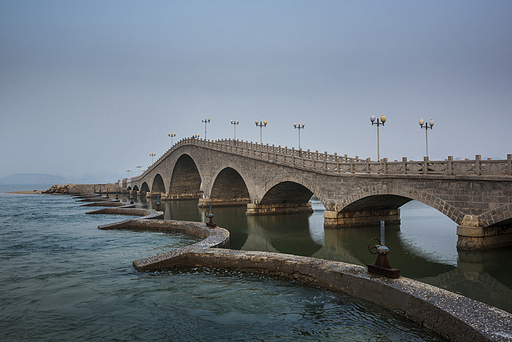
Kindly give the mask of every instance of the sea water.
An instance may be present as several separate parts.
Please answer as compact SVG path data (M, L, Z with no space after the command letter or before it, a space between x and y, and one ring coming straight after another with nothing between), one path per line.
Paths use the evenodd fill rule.
M0 341L439 341L440 337L412 322L379 306L338 293L276 277L204 268L188 268L139 273L132 265L132 261L197 242L197 238L182 233L164 233L126 230L98 230L98 226L126 218L122 216L84 214L95 208L84 207L71 196L41 195L24 195L0 193Z

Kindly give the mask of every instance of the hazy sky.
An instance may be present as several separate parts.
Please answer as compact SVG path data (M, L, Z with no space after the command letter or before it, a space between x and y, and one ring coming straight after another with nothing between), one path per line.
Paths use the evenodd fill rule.
M430 159L444 159L449 155L461 158L488 157L505 159L512 147L512 1L135 1L47 1L0 0L0 177L18 173L46 173L65 176L102 175L112 181L125 177L127 167L135 176L137 163L147 167L151 162L150 152L162 155L170 146L169 132L176 133L175 141L194 134L204 137L204 119L211 118L207 128L207 139L233 138L231 119L239 120L237 138L259 142L259 130L253 121L266 119L269 125L263 129L263 142L276 145L298 147L298 130L293 128L293 122L304 122L307 126L301 132L301 148L377 159L376 127L368 121L371 114L387 116L386 126L380 128L380 155L391 160L404 158L419 160L425 156L425 130L420 130L418 119L435 119L434 129L428 132Z

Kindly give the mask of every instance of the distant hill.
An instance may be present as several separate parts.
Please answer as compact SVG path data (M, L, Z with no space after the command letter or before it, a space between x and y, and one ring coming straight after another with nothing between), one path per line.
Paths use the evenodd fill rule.
M47 174L16 174L0 178L0 184L58 184L62 184L66 183L66 179L64 177Z

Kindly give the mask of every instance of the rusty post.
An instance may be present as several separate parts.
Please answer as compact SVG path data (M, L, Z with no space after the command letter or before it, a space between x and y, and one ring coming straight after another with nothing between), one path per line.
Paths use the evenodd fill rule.
M376 238L371 239L368 244L368 249L371 254L378 254L377 261L373 264L368 264L368 272L371 273L388 277L393 278L399 278L400 269L393 269L390 265L387 255L389 252L389 248L385 244L385 222L381 220L380 225L381 240L380 241ZM372 246L370 245L374 240L379 243ZM371 251L375 249L375 253Z

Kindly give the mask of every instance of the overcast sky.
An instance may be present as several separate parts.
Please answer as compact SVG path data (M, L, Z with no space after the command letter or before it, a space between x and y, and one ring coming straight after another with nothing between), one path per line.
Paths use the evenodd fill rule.
M239 120L237 139L259 142L259 130L253 121L266 119L269 123L263 130L263 143L298 147L298 130L293 128L293 122L306 123L301 133L301 148L377 159L377 134L369 119L371 114L388 117L385 126L380 128L380 156L393 160L405 157L419 161L425 154L425 131L417 124L420 118L436 121L433 130L428 132L430 159L489 157L505 159L512 148L512 1L135 1L46 1L0 0L0 177L18 173L46 173L70 177L92 174L103 175L113 181L127 176L126 170L140 164L145 168L151 163L150 151L161 156L170 146L169 133L176 133L175 141L196 134L204 138L204 119L211 118L206 130L208 139L232 138L234 133L230 120Z

